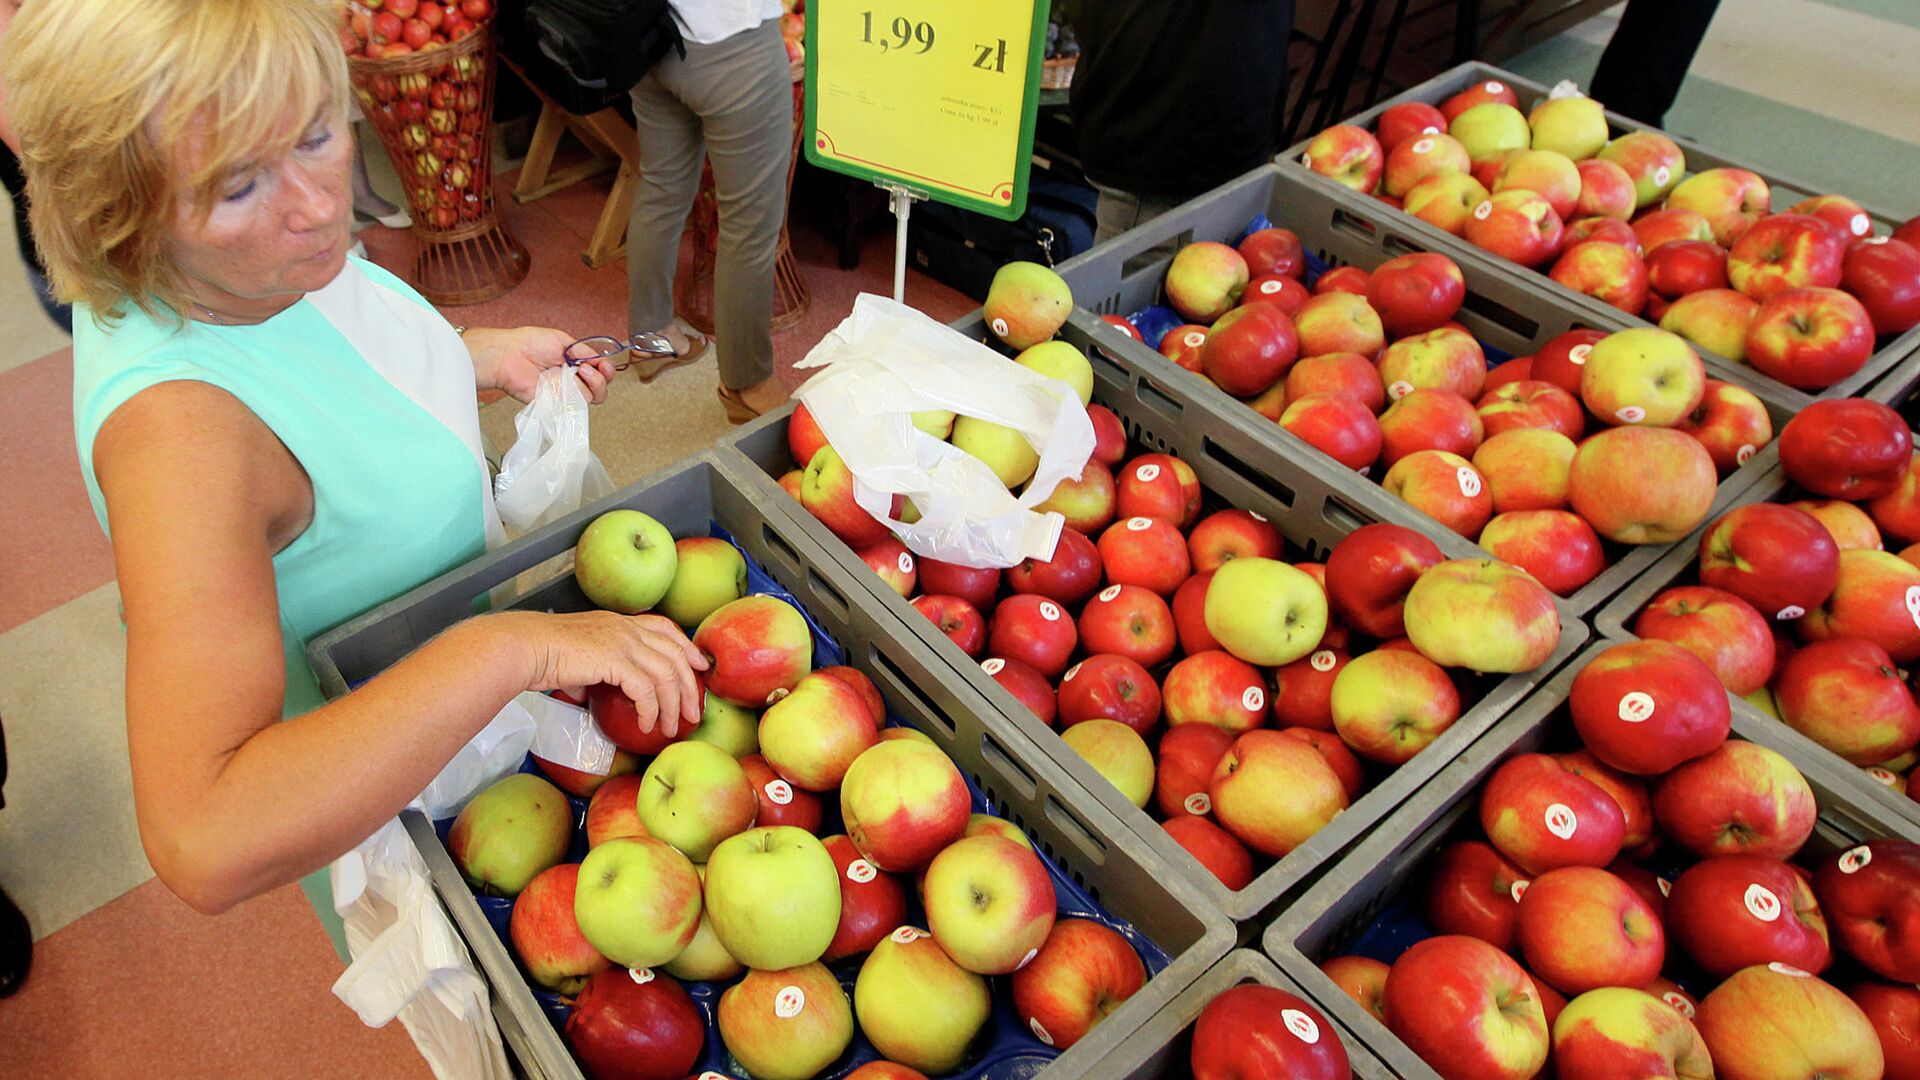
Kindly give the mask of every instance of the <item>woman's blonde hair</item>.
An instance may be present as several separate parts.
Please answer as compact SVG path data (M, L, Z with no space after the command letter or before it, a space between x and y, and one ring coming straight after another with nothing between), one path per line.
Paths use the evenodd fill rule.
M168 248L169 229L182 199L203 219L212 210L224 179L291 150L323 108L345 109L347 85L339 0L27 0L0 47L0 67L9 113L21 143L32 225L56 298L88 305L98 318L114 318L128 301L152 316L186 311L186 283Z

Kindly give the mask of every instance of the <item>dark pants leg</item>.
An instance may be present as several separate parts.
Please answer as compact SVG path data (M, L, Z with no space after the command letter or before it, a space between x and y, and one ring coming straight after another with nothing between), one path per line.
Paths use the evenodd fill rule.
M1653 126L1662 125L1714 16L1719 0L1629 0L1618 28L1604 52L1592 82L1591 95L1613 111Z
M9 996L18 990L25 980L31 963L32 937L30 928L24 915L3 890L0 890L0 999ZM0 724L0 787L4 786L7 771L4 734L4 727Z

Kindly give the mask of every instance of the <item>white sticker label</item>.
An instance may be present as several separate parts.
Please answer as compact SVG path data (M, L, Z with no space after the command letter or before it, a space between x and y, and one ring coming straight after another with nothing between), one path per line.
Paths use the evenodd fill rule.
M1410 394L1415 388L1411 383L1405 380L1396 380L1387 386L1387 390L1389 397L1394 400L1398 400Z
M995 318L991 321L990 325L992 329L997 336L1005 336L1009 331L1009 326L1003 318Z
M1743 444L1736 450L1736 462L1740 465L1744 465L1751 461L1757 452L1757 447L1751 444Z
M981 666L983 671L987 674L991 676L999 674L1005 667L1005 660L1001 658L995 657L982 661Z
M1684 1016L1690 1019L1695 1017L1696 1011L1692 1003L1683 995L1675 991L1667 991L1662 996L1662 1000Z
M1515 903L1519 903L1530 887L1530 881L1522 879L1514 881L1510 888L1510 895Z
M1662 165L1657 168L1653 174L1653 179L1656 186L1663 187L1668 183L1671 178L1671 171L1669 167Z
M1656 709L1656 701L1646 692L1635 691L1624 695L1618 705L1618 715L1622 721L1636 724L1643 723L1652 718Z
M645 985L653 981L656 977L655 972L650 968L641 967L628 970L632 981L639 985Z
M1638 406L1626 406L1616 411L1616 415L1622 422L1631 424L1643 421L1646 416L1646 410Z
M1249 510L1245 512L1254 520L1261 523L1267 523L1269 519L1257 511Z
M1039 952L1039 948L1032 948L1023 958L1017 966L1015 970L1017 971L1029 965Z
M1097 599L1103 602L1110 602L1120 595L1122 589L1121 585L1115 584L1103 589L1098 595Z
M1054 1045L1054 1040L1050 1033L1037 1017L1029 1019L1029 1026L1035 1037L1044 1044L1050 1047Z
M1262 281L1259 291L1263 294L1270 295L1280 292L1284 286L1277 280ZM1186 340L1189 345L1198 346L1204 339L1197 341L1193 339L1201 337L1196 333L1188 335Z
M1421 138L1414 143L1411 148L1412 152L1416 154L1426 154L1432 151L1435 145L1435 141L1431 138Z
M1062 615L1059 607L1051 601L1042 601L1037 608L1040 614L1046 621L1058 621Z
M1869 234L1872 228L1872 224L1868 216L1864 212L1855 214L1850 221L1851 232L1856 236L1865 236Z
M1156 480L1160 473L1160 467L1156 464L1149 463L1139 466L1135 474L1137 479L1144 483Z
M1258 712L1265 708L1265 698L1263 688L1256 686L1247 688L1240 701L1245 709L1252 712Z
M1183 807L1191 814L1198 816L1203 816L1209 813L1211 809L1211 802L1209 794L1205 792L1197 792L1188 796L1183 803Z
M1309 660L1310 666L1316 671L1323 673L1333 670L1337 663L1337 658L1334 653L1328 650L1319 650L1312 654Z
M897 929L888 937L897 944L906 945L911 944L921 938L928 936L926 932L910 926L904 926Z
M1755 883L1749 886L1744 895L1745 906L1753 916L1763 922L1774 922L1781 916L1782 906L1777 896L1763 885Z
M1802 618L1806 612L1804 608L1796 605L1789 605L1779 610L1775 619L1784 621Z
M1423 134L1440 134L1441 132L1437 126L1431 125L1426 125L1421 132Z
M1573 809L1562 803L1554 803L1547 808L1544 815L1544 821L1550 833L1563 840L1569 840L1576 834L1578 825L1577 816Z
M1143 531L1151 527L1153 523L1153 519L1146 517L1132 517L1126 522L1125 527L1128 531Z
M1905 596L1905 603L1915 623L1916 627L1920 627L1920 585L1908 587Z
M1769 962L1768 968L1779 974L1795 978L1810 978L1811 974L1797 967L1780 962Z
M1320 1037L1319 1027L1313 1018L1298 1010L1289 1008L1281 1010L1283 1022L1287 1029L1307 1045L1316 1045Z
M767 782L763 789L769 800L777 805L788 805L793 801L794 793L790 784L781 778Z
M709 1070L701 1073L696 1080L732 1080L732 1078L720 1073Z
M771 705L777 703L790 693L789 688L778 687L770 691L766 699L766 704Z
M1669 897L1673 883L1668 879L1664 877L1656 877L1656 884L1663 897Z
M1496 81L1489 81L1485 84L1485 88L1488 93L1499 95L1504 93L1506 89L1503 83Z
M897 559L897 566L902 573L912 573L914 569L914 563L910 553L902 552Z
M1593 349L1591 344L1582 343L1571 348L1568 353L1569 360L1576 366L1584 366Z
M1357 470L1359 476L1364 477L1370 477L1371 465L1363 466Z
M774 1011L777 1017L784 1019L793 1018L803 1011L805 1004L805 995L803 990L797 986L790 985L781 989L776 995L774 1001Z
M1875 766L1867 768L1866 773L1872 778L1888 787L1899 787L1902 779L1895 773L1882 767Z
M1481 202L1472 213L1473 217L1478 220L1484 221L1491 215L1493 208L1490 200Z
M1457 469L1456 475L1459 487L1463 495L1469 498L1477 497L1483 490L1482 480L1478 473L1468 466L1462 466Z
M876 879L878 871L872 864L864 859L856 859L849 864L846 871L846 877L851 881L857 884L863 884L871 882Z
M1064 682L1073 680L1082 668L1084 662L1074 664L1064 674L1062 680Z
M1841 855L1838 861L1838 866L1842 873L1851 875L1856 873L1870 864L1872 857L1871 850L1866 846L1862 845L1849 850Z
M1197 348L1203 345L1206 339L1204 333L1194 331L1186 334L1181 341L1189 348ZM1263 285L1263 291L1268 292L1278 291L1279 287L1277 283L1269 282ZM1143 481L1151 478L1142 476ZM1155 466L1147 466L1149 470Z

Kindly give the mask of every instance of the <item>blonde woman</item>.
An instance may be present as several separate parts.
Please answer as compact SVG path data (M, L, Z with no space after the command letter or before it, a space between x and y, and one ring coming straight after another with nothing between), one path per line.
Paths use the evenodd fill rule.
M559 364L570 336L554 329L468 330L462 335L393 275L346 255L351 211L346 74L333 5L320 0L27 0L0 46L0 77L23 154L34 222L56 295L75 304L75 425L80 461L98 517L112 539L127 628L126 708L134 797L143 846L160 880L190 905L209 914L323 868L396 814L517 692L615 682L668 730L698 719L697 653L675 627L652 616L501 614L466 620L345 698L324 704L302 654L308 638L480 554L498 533L479 439L475 390L496 387L525 400L543 368ZM605 397L608 367L576 368L594 401ZM319 894L314 903L340 942L330 904ZM304 883L324 895L324 874Z

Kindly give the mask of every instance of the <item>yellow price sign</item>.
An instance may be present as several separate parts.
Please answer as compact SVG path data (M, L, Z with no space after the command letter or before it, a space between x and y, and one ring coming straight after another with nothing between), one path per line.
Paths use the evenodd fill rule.
M909 189L916 194L1008 220L1023 214L1048 6L1035 0L811 0L806 9L806 157L817 166Z

